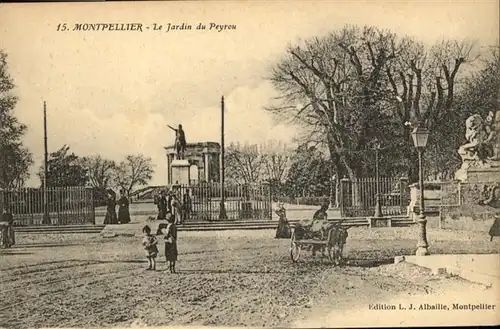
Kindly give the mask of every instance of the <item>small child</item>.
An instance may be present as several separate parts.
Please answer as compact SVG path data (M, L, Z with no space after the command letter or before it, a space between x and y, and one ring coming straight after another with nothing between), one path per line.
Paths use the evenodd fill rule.
M173 217L169 217L167 227L162 231L165 235L165 253L166 261L169 262L169 269L171 273L175 273L175 263L177 259L178 254L177 247L177 228L175 223L175 219Z
M158 243L157 238L153 235L151 233L151 229L147 224L143 229L144 236L143 237L142 243L146 251L146 256L148 260L150 266L146 269L149 270L156 270L156 258L158 253L158 249L157 245Z

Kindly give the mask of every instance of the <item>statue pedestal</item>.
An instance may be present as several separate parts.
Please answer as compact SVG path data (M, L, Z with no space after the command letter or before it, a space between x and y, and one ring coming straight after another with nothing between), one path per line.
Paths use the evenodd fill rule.
M190 163L186 160L174 160L171 164L172 179L172 183L177 184L184 185L188 185L190 182Z
M500 215L500 167L495 167L493 163L489 163L487 167L475 167L463 168L457 172L456 178L460 178L460 182L448 182L441 185L441 202L439 220L439 227L445 229L455 229L473 231L489 232L496 216Z
M487 120L483 120L479 114L472 115L465 122L467 143L461 146L458 151L462 159L462 166L455 174L456 182L449 182L441 186L440 224L440 228L484 231L491 230L496 216L500 215L500 111L488 113Z
M456 178L462 182L475 183L483 183L500 182L500 167L492 166L488 168L474 168L460 169L456 174Z
M190 167L190 183L194 183L204 181L209 182L211 181L219 181L219 171L220 147L219 143L206 141L208 142L188 143L186 151L183 159L189 161ZM166 185L170 185L175 184L176 180L179 180L178 174L174 179L172 171L172 163L177 159L175 145L172 145L165 147L166 153L166 177L167 181Z

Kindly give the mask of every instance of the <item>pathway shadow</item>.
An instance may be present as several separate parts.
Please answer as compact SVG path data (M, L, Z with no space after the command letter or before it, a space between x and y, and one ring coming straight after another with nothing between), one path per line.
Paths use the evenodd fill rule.
M17 255L33 255L33 253L29 252L23 252L15 251L11 251L7 249L4 249L0 250L0 255L4 256Z
M15 245L14 249L15 248L23 249L25 248L29 249L30 248L42 248L46 247L50 248L61 247L76 246L81 245L83 244L73 243L40 243L38 244L23 244Z
M177 270L176 268L176 274L282 274L282 272L278 271L273 271L271 270L267 271L261 270L263 271L250 271L230 270L232 269L224 270L185 270L181 269ZM159 270L160 271L169 271L168 267L167 269Z
M378 267L382 265L389 265L394 263L394 258L392 257L390 258L373 259L351 258L346 258L343 265L341 266L348 267L358 267L367 268Z
M206 254L207 253L230 253L234 251L249 250L256 250L259 248L257 247L243 247L245 248L240 248L232 250L233 249L211 249L195 251L183 252L179 252L179 256L186 255Z
M144 263L148 263L148 262L145 258L144 260L140 259L142 260L124 260L106 261L101 263L128 263L137 264Z
M303 267L311 268L322 269L329 267L356 267L369 268L392 264L394 263L394 257L385 257L377 259L373 258L355 258L345 257L343 263L336 266L327 258L322 259L318 257L319 258L313 258L300 260L296 263L290 265L292 266Z

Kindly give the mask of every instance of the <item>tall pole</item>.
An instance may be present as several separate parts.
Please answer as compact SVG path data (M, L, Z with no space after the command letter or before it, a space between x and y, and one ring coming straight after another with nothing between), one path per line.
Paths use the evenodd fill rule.
M225 115L224 102L224 95L221 98L221 150L220 155L221 153L220 160L220 192L221 196L220 207L219 220L227 220L227 215L225 207L225 190L224 186L225 182L225 154L224 131L224 119Z
M1 164L2 168L2 182L0 185L0 193L2 197L0 200L0 215L3 214L4 210L8 211L7 206L7 193L8 183L7 185L8 180L6 168L8 159L7 158L6 154L4 152L4 146L0 144L0 155L3 159L3 163ZM1 135L0 137L0 143L4 142L3 141L3 137Z
M377 196L380 195L379 178L379 149L377 145L375 152L376 154L376 192Z
M43 207L44 211L43 220L42 219L43 224L50 224L50 221L48 205L47 183L48 169L48 158L47 135L47 130L46 107L46 102L44 101L43 111L44 133L44 170L43 193Z
M380 188L379 167L379 154L380 146L378 143L375 147L376 163L375 165L376 169L376 202L374 218L379 218L383 217L380 198Z
M422 256L429 255L428 248L428 244L426 234L426 224L427 222L425 214L424 195L423 167L422 156L422 148L418 148L419 172L419 178L420 200L420 215L418 221L420 228L419 241L418 239L416 254L418 256Z

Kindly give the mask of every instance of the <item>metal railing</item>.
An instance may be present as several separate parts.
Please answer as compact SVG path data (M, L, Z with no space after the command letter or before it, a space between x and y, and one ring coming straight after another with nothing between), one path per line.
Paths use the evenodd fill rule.
M0 192L0 203L2 203L2 208L6 207L13 215L14 219L14 225L18 226L47 225L70 225L95 224L95 210L93 202L93 193L91 188L81 187L59 187L55 188L47 188L47 212L49 216L48 222L44 223L43 219L45 208L44 190L41 188L1 189Z
M351 180L345 178L339 181L341 185L340 192L340 208L342 217L361 217L374 215L377 202L377 193L381 195L379 200L383 215L399 215L406 214L409 201L409 191L407 178L397 178L383 177L378 179L372 178L362 178Z
M272 199L271 190L269 184L263 183L258 183L254 184L224 184L224 204L228 220L252 220L271 219L272 213ZM182 203L185 199L185 195L189 196L190 211L188 220L202 220L215 221L219 220L221 197L221 184L212 182L210 183L203 182L198 184L182 185L175 185L171 188L178 196Z

